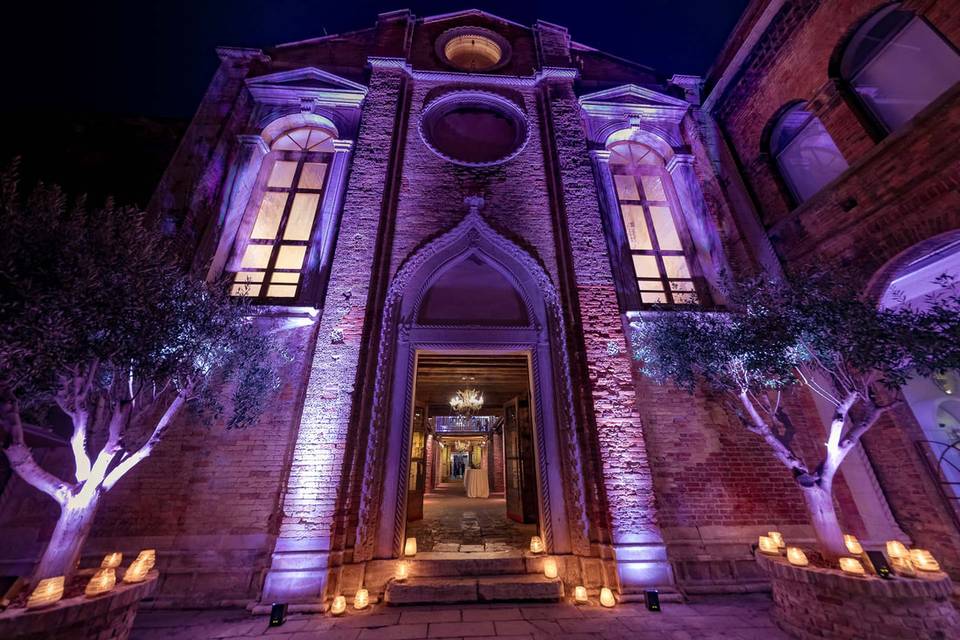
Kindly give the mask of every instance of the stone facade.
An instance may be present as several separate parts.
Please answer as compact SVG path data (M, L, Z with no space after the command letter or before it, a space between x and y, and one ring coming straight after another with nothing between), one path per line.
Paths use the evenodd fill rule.
M623 237L610 163L610 141L634 139L656 150L705 297L722 306L721 273L740 276L817 261L862 267L865 290L908 250L960 227L960 162L953 147L934 143L960 134L956 90L946 95L902 130L877 142L854 114L829 75L830 59L846 31L879 3L867 0L755 0L746 12L707 78L665 75L572 41L566 29L542 21L527 27L476 10L420 19L404 11L380 15L372 28L259 50L222 48L220 67L150 205L153 212L173 220L195 249L194 267L213 278L237 268L243 231L263 192L270 146L287 130L312 125L336 136L322 208L330 229L310 276L325 279L315 292L288 305L272 305L268 316L293 356L280 391L257 426L241 432L197 425L188 417L108 496L98 516L89 552L157 547L161 579L157 605L313 602L363 584L383 584L398 552L404 513L394 497L404 483L406 436L393 428L408 381L402 355L416 337L415 302L431 281L428 266L472 252L495 261L515 285L535 321L509 335L489 330L456 339L461 349L486 344L541 355L534 392L542 409L540 441L541 511L550 523L548 541L570 580L617 585L622 595L642 590L739 591L770 588L750 554L757 535L777 528L796 541L812 538L802 499L790 475L715 397L704 391L690 396L645 380L631 359L629 325L642 311ZM835 490L844 528L873 543L905 533L934 552L950 572L960 571L960 536L911 443L918 438L909 415L897 415L870 434L866 449L847 460ZM850 162L850 170L800 206L790 206L763 150L764 129L782 106L793 99L808 100ZM423 132L438 99L501 105L502 113L518 113L524 139L507 161L469 164L440 157ZM26 542L1 560L13 571L28 565L47 527L29 506L41 502L14 479L2 490L0 513ZM491 31L508 52L498 67L471 74L446 61L437 41L456 29ZM814 399L799 392L787 400L796 410L801 451L813 457L825 433ZM956 44L960 23L945 1L906 2Z

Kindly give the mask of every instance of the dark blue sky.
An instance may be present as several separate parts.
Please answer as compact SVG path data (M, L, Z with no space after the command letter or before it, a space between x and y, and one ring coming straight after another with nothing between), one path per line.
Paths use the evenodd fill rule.
M704 73L711 64L748 0L658 0L554 2L493 1L483 2L396 0L392 2L361 0L237 0L218 2L199 0L93 0L51 3L40 0L16 0L17 5L6 4L1 21L6 86L15 88L2 107L7 110L34 109L184 117L192 114L217 64L215 45L264 46L371 26L378 12L409 7L418 17L476 7L528 25L538 18L568 27L575 40L648 65L667 73Z

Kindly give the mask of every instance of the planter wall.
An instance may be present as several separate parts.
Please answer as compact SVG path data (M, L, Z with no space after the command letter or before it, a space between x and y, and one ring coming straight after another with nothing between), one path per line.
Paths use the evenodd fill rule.
M960 637L960 615L951 603L952 582L946 574L936 572L928 577L883 579L873 576L860 578L846 575L837 570L809 567L801 568L790 565L784 558L758 555L757 563L770 577L775 605L773 614L776 622L783 630L801 640L852 640L866 638L873 640L941 640Z
M91 640L103 638L114 640L127 640L141 601L153 592L157 584L157 572L152 572L145 582L131 585L120 584L108 594L91 598L80 596L62 600L52 607L34 610L12 609L0 613L0 638L7 640Z

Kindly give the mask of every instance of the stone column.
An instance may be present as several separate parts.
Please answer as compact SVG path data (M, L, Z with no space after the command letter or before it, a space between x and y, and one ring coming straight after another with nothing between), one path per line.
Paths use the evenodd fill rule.
M240 230L251 195L254 191L264 156L269 152L269 148L259 135L238 135L237 146L227 178L226 196L223 200L217 223L219 241L206 278L212 281L220 276L233 256L233 261L239 261L241 252L234 250L234 244Z
M578 104L571 80L556 81L543 89L544 104L560 161L556 170L559 181L560 224L567 229L557 229L564 239L571 263L567 277L574 281L566 286L567 295L577 299L564 302L579 308L580 326L571 330L571 349L581 349L588 379L583 399L593 420L599 446L599 474L608 507L607 518L622 592L637 592L647 587L667 587L674 582L657 519L652 475L632 376L630 350L623 320L618 311L615 283L611 272L597 191Z

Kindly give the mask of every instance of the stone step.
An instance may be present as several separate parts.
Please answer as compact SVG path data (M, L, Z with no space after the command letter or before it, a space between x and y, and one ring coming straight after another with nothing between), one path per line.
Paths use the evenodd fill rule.
M526 562L522 554L515 552L494 552L460 553L427 552L418 554L415 558L407 560L408 572L411 577L433 577L482 576L533 573L542 571L542 560L536 565L532 562Z
M559 580L549 580L541 575L528 574L474 577L412 577L402 582L392 581L386 585L385 602L392 605L448 603L512 601L560 601L564 594L563 583Z

